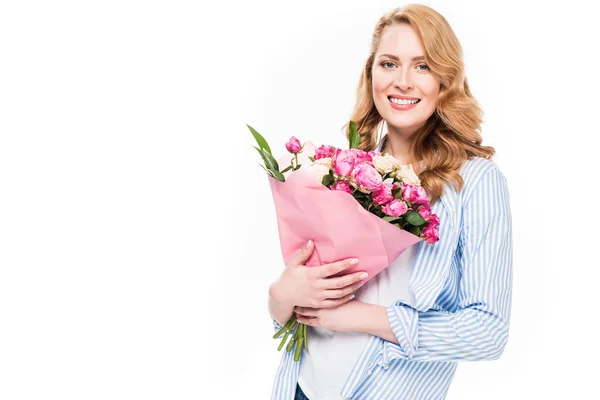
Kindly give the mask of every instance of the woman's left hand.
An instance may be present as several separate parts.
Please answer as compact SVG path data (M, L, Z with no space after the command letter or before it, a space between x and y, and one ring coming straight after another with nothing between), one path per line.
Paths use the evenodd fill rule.
M368 304L357 300L350 300L336 307L328 308L323 308L293 307L299 322L306 325L330 329L336 331L344 331L348 332L357 331L361 331L361 323L368 314Z

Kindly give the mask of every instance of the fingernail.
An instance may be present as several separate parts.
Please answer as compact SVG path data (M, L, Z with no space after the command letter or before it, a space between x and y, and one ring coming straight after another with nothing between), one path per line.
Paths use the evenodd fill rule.
M364 281L363 283L362 281L358 283L357 287L362 287L364 285Z
M310 247L312 244L313 243L312 240L309 240L307 244L307 247Z
M368 277L368 273L364 272L366 273L362 273L360 276L361 279L364 279Z
M353 265L357 264L358 263L358 259L354 258L355 259L350 260L350 264Z

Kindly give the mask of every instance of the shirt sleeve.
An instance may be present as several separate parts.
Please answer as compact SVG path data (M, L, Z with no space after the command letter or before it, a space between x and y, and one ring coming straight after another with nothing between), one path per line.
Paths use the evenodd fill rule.
M281 329L282 327L278 322L271 317L273 323L274 329L274 331L275 333Z
M509 194L506 179L496 165L485 173L465 200L457 249L458 265L461 276L458 289L458 308L453 312L432 310L421 312L401 302L397 302L387 307L388 320L399 344L385 341L390 357L421 361L491 360L499 358L507 344L510 316L512 284L512 221L509 202Z

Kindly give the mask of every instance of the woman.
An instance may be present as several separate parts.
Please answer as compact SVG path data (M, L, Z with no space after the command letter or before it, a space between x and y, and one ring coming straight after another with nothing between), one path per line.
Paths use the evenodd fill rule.
M465 77L460 44L446 20L433 9L420 5L410 5L390 12L380 19L373 33L372 47L359 83L356 107L352 117L361 135L360 149L387 152L415 171L431 198L432 212L440 217L439 241L433 245L421 242L405 252L391 265L358 290L361 273L335 278L328 278L351 264L347 260L316 267L302 265L314 249L312 244L301 250L270 289L269 309L277 331L295 311L300 322L307 325L309 340L299 362L293 362L293 352L284 352L273 389L272 399L327 399L428 400L445 398L459 360L495 360L502 354L508 337L512 285L512 224L506 179L492 159L494 148L480 145L481 111L471 94ZM378 133L384 123L388 133L378 141Z

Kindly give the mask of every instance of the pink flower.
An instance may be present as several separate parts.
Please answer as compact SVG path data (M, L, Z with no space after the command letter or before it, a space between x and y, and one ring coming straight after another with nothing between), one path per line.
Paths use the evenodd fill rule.
M417 204L428 205L429 203L429 198L427 193L425 189L421 186L417 186L417 191L418 197L416 201Z
M426 220L427 220L431 217L430 210L431 212L430 208L424 205L419 208L418 213Z
M440 221L439 217L435 214L431 214L431 215L428 220L430 226L436 227L439 226L440 222Z
M346 192L352 195L353 191L350 187L350 186L348 182L343 180L338 180L332 188L333 190L337 190Z
M355 155L357 164L360 163L366 162L368 163L372 163L372 157L366 152L362 150L356 149L349 149L349 151L352 151Z
M436 242L439 241L439 233L437 228L431 225L429 225L423 230L422 234L426 242L431 244Z
M400 199L394 199L389 203L385 205L382 209L383 212L391 216L395 216L396 217L400 216L404 214L408 211L408 208L404 201Z
M428 204L429 201L427 193L423 187L421 186L412 185L408 184L404 184L402 187L402 195L407 201L419 204Z
M356 165L356 157L353 151L347 150L343 150L338 148L335 151L333 158L333 168L335 173L339 176L347 177L350 176Z
M291 153L298 153L301 149L301 145L299 141L296 137L292 136L289 140L285 145L287 150Z
M332 157L336 149L332 146L326 145L321 145L320 147L316 149L314 158L317 159Z
M373 199L376 205L381 205L387 203L393 200L392 190L393 186L391 183L383 182L379 190L373 192Z
M357 165L357 166L352 173L358 185L368 190L375 191L380 189L383 182L382 177L377 170L373 167L365 163L362 163Z

